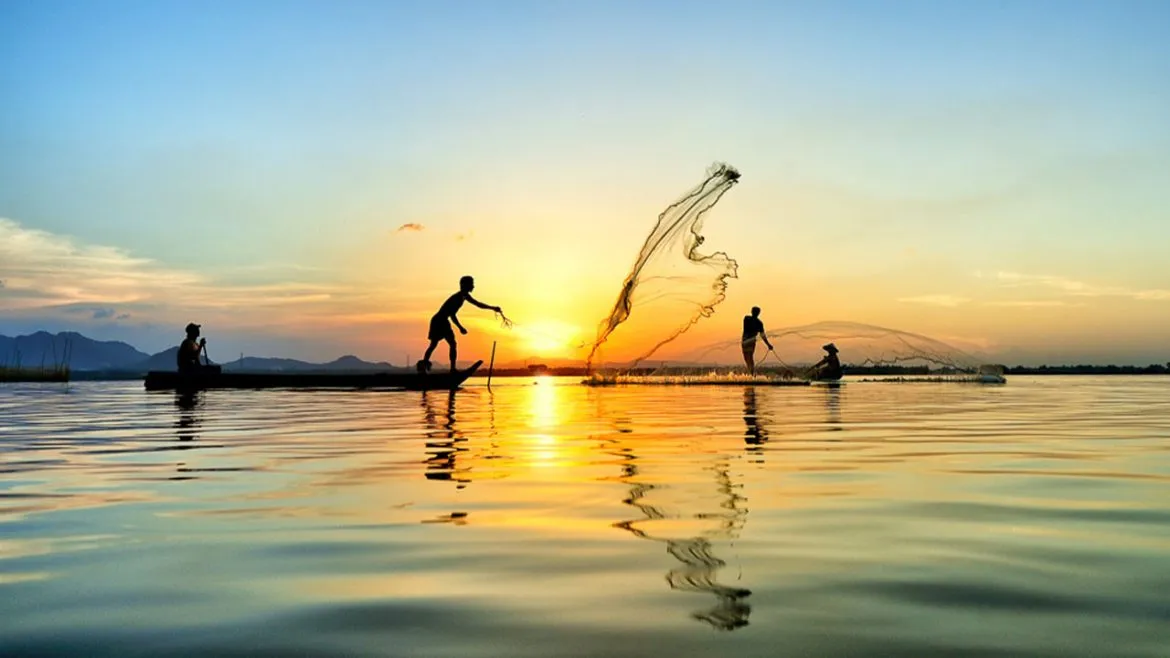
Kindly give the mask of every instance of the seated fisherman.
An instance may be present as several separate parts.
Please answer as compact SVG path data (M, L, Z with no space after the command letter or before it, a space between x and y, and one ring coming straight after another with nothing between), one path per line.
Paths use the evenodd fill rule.
M843 375L843 371L838 356L838 350L832 342L823 346L822 349L826 351L827 355L817 363L810 368L810 375L813 380L839 380Z
M205 354L206 338L199 338L201 326L191 322L186 328L187 337L181 342L177 355L177 363L178 371L183 374L196 374L204 367L199 360L200 354Z

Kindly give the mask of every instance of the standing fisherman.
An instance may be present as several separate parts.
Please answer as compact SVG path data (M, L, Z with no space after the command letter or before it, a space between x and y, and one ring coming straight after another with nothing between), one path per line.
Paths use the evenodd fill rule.
M771 351L773 347L769 341L759 316L761 311L760 307L752 307L750 315L743 318L742 349L744 360L750 374L754 375L756 339L758 335Z
M502 314L500 307L484 304L473 298L470 293L474 288L474 279L470 276L463 276L460 280L460 290L449 297L431 319L428 333L429 345L422 359L417 363L416 368L420 374L431 369L430 357L440 341L445 340L449 345L449 354L452 372L456 371L457 347L455 336L450 322L454 322L464 336L468 332L460 323L456 315L465 300L480 308Z

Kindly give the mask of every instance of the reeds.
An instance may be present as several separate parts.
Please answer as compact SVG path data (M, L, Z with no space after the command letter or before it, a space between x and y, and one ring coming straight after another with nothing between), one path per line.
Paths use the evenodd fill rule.
M28 368L0 366L0 383L11 382L68 382L70 377L70 370L68 366L62 366L50 368Z
M0 364L0 383L9 382L68 382L70 378L70 371L69 362L71 355L71 341L66 340L59 362L56 349L55 338L51 344L53 363L47 367L43 354L39 367L27 367L22 365L21 360L22 355L18 349L14 351L11 361L7 360Z

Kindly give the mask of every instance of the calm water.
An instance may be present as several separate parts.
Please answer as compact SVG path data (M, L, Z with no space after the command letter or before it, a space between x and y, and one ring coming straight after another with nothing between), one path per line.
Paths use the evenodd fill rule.
M1016 377L1007 385L862 383L829 388L584 388L567 381L511 379L454 393L216 391L193 400L142 392L140 382L0 386L0 655L188 655L617 656L796 656L929 655L1170 656L1170 377Z

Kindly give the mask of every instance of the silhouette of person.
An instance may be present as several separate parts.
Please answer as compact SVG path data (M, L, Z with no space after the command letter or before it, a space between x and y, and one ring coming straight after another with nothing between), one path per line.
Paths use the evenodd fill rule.
M180 345L177 355L177 367L179 372L183 374L197 374L202 368L199 359L200 353L205 353L206 338L199 338L201 325L190 323L186 327L187 336Z
M841 379L843 372L840 362L837 355L838 350L833 343L828 343L821 348L827 352L825 357L811 367L811 375L812 379L827 381L833 381Z
M454 322L464 336L468 332L460 323L456 314L466 301L480 308L503 314L500 307L484 304L473 298L470 293L474 288L474 281L472 276L463 276L460 280L460 290L449 297L430 320L428 339L430 343L423 357L416 366L419 373L424 373L431 368L431 355L442 339L448 342L451 371L456 371L457 347L455 336L450 322Z
M424 421L427 428L425 445L427 449L426 469L425 476L427 480L441 480L456 481L458 489L463 489L470 480L466 475L468 467L459 465L458 458L468 450L463 446L468 440L456 426L456 402L457 396L454 391L447 392L445 415L445 422L440 424L438 416L438 407L434 403L436 398L424 391L422 397L422 405L424 409Z
M770 351L773 348L766 335L762 322L759 317L761 311L760 307L752 307L751 315L745 316L743 321L742 348L744 360L750 374L754 375L754 368L755 364L754 357L757 335L761 338Z
M768 441L768 431L759 422L759 417L757 413L756 391L754 386L744 386L744 406L743 417L745 425L744 442L750 446L760 446Z
M176 433L179 441L190 441L197 438L197 429L200 423L194 412L200 405L198 393L193 391L183 392L176 391L175 405L179 410L179 417L176 423Z

